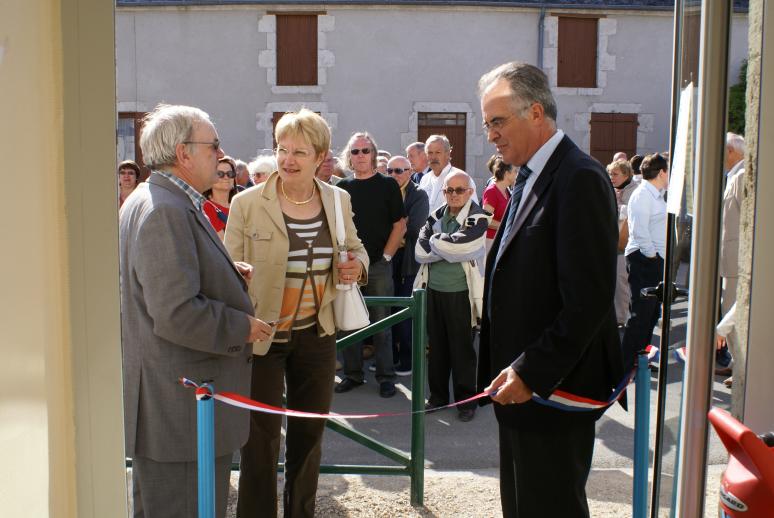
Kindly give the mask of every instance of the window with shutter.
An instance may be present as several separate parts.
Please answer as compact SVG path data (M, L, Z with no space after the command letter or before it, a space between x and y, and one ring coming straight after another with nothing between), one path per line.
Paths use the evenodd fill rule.
M558 22L558 54L557 87L568 87L593 88L597 87L597 56L598 19L587 17L568 17L560 16Z
M118 122L116 134L117 140L117 161L133 160L141 167L141 180L145 180L151 171L144 165L140 144L140 136L143 125L143 119L147 114L144 112L119 112L118 117Z
M452 147L451 162L454 167L465 170L466 156L466 113L449 113L419 112L418 117L418 141L425 142L430 135L437 134L445 135L449 140Z
M317 15L302 15L298 14L286 15L276 14L276 41L277 85L284 86L293 86L318 85L318 20Z
M591 126L590 133L590 154L604 165L609 164L616 152L623 151L631 158L637 151L637 141L638 115L629 113L592 113L590 122Z

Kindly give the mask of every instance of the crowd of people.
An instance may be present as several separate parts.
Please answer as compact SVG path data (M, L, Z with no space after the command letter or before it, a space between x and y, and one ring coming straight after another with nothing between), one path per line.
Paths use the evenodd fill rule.
M479 201L472 176L451 164L452 146L443 134L410 144L402 155L382 150L368 131L353 133L338 156L331 149L331 129L321 116L307 109L284 114L275 127L276 149L247 163L225 155L210 116L195 107L160 105L147 116L139 142L151 176L141 184L139 165L128 160L119 164L120 244L127 455L134 459L134 515L191 516L196 506L195 400L175 383L180 375L213 382L219 391L237 392L267 404L322 414L330 410L333 393L345 393L366 384L363 343L347 348L337 360L334 302L339 284L357 284L367 296L409 296L416 287L427 289L429 411L466 400L483 390L491 396L456 406L460 422L474 420L477 405L494 403L500 444L500 488L504 516L588 516L585 488L594 446L594 423L605 411L569 412L535 403L559 389L587 399L605 400L651 337L659 312L659 302L640 296L640 288L657 285L664 273L668 160L663 154L631 157L616 155L606 169L582 151L556 125L556 105L544 72L525 63L506 63L483 76L479 83L484 132L497 149L487 165L492 175ZM235 450L241 453L237 516L275 516L282 416L217 406L215 435L217 516L224 516L230 462ZM285 516L313 516L325 421L288 416L285 438L285 481L282 496ZM394 397L396 378L412 373L412 324L406 321L371 337L378 396ZM340 196L346 235L338 247L335 198ZM371 322L386 317L390 308L372 307ZM729 174L729 190L735 189L739 163ZM729 306L732 280L727 280L723 307ZM479 351L474 346L475 332L481 333ZM342 381L334 384L339 362Z

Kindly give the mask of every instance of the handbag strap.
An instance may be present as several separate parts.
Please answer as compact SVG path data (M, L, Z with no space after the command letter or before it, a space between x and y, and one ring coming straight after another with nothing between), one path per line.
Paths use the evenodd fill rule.
M336 231L336 237L339 250L346 249L346 234L342 210L341 206L340 191L339 189L334 187L334 196Z

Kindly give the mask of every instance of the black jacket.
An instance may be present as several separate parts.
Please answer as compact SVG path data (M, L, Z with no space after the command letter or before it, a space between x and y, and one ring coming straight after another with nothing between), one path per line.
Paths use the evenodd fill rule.
M395 265L400 268L401 276L406 277L416 276L419 266L415 258L415 248L419 233L427 218L429 213L429 203L427 193L419 189L416 184L409 180L406 190L406 194L404 200L404 205L407 216L407 225L403 258L401 265Z
M611 184L601 165L583 152L566 136L560 142L523 203L512 239L497 262L496 258L505 225L498 232L487 260L478 375L479 389L483 389L501 370L510 365L535 393L546 399L556 388L597 400L607 400L624 373L613 302L616 279L616 249L618 236L616 202ZM581 420L598 419L604 411L568 412L529 402L518 405L495 405L496 416L503 426L538 429L572 424Z

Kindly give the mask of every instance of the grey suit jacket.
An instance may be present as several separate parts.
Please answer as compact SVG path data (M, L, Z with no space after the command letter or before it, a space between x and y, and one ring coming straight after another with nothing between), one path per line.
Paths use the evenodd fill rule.
M249 394L252 356L251 344L244 343L250 332L247 316L254 314L246 285L210 224L180 188L158 174L153 174L123 205L119 215L125 427L127 455L147 457L160 462L192 461L196 459L196 404L194 391L178 384L177 379L184 376L195 381L212 380L216 390ZM235 451L247 441L250 412L215 403L215 454L219 456Z
M729 172L726 186L723 197L719 270L720 276L729 278L738 277L738 258L739 246L740 212L742 202L744 195L744 161L739 161Z

